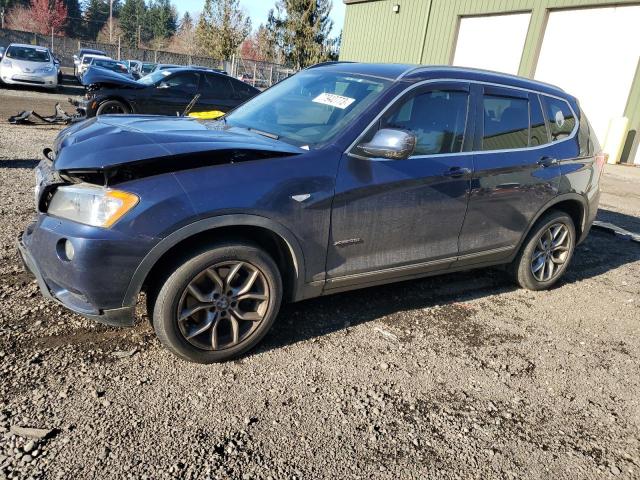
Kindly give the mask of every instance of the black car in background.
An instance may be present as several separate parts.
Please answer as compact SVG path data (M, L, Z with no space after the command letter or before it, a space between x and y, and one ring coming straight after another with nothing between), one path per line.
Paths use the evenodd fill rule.
M197 94L201 95L191 110L194 112L217 111L227 112L259 93L257 89L217 71L183 67L156 71L136 81L114 72L102 69L92 69L83 76L83 83L87 88L87 93L82 101L78 103L78 109L89 117L104 114L122 114L126 113L168 115L181 115Z

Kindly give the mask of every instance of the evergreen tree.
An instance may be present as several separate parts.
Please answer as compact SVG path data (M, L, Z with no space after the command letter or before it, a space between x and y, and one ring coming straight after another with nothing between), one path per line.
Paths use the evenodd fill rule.
M331 0L279 0L276 6L276 11L270 11L268 27L273 37L282 51L287 62L299 69L332 58L332 44L336 41L328 39L333 23L329 17L332 6Z
M88 0L85 6L84 13L84 34L87 38L96 39L98 34L107 22L109 17L109 0ZM78 36L78 32L76 34L72 36Z
M75 37L81 36L83 28L82 14L80 5L79 0L64 0L64 5L67 11L67 23L65 29L66 36Z
M204 53L218 59L228 59L234 54L242 42L251 31L251 23L249 17L240 9L239 0L205 0L204 7L199 19L197 29L197 35L199 46Z
M120 28L122 29L123 35L122 42L126 45L133 47L139 46L139 44L149 41L152 37L152 33L147 22L147 7L144 0L125 0L125 1L119 13Z
M149 7L147 14L147 24L153 39L165 40L174 34L177 28L177 13L174 6L171 4L171 0L153 0Z

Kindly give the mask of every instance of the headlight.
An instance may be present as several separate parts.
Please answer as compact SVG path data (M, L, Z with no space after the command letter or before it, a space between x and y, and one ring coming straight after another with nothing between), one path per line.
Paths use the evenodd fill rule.
M47 66L49 67L44 67L36 70L37 73L49 73L54 71L54 67L52 66Z
M12 68L12 62L8 60L4 60L2 63L3 66L10 68Z
M48 214L88 225L106 228L110 227L128 212L138 203L139 199L136 195L127 192L90 185L79 185L59 187L51 199L48 210Z

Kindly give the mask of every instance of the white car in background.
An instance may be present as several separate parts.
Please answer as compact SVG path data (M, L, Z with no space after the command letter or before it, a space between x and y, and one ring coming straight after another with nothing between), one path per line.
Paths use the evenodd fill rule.
M56 65L54 57L48 48L24 44L10 44L7 48L0 62L0 79L6 84L36 86L55 90L58 86L58 69Z
M111 57L104 55L85 54L83 55L79 64L76 71L76 76L80 82L84 73L89 67L94 59L113 60Z

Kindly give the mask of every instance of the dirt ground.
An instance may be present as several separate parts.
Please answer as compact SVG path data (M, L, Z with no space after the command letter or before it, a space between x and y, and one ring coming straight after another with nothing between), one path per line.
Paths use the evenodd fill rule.
M10 126L3 119L28 105L56 103L48 94L25 95L21 90L0 91L0 425L0 478L110 478L372 479L577 479L640 478L640 245L595 229L578 250L564 281L548 292L518 290L499 270L471 271L357 291L288 305L261 347L236 362L207 366L184 363L161 348L141 309L138 325L126 330L97 325L44 300L18 260L14 240L33 215L33 171L43 148L50 145L59 128ZM599 218L640 232L640 169L607 166ZM45 428L34 441L15 427Z

